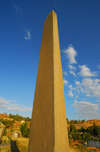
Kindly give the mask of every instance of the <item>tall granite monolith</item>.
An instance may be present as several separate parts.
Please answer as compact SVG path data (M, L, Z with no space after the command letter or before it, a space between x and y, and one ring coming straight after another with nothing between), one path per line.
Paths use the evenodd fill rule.
M36 84L35 94L34 99L32 116L30 132L29 143L28 151L31 152L69 152L69 145L67 129L66 117L65 108L64 92L63 83L62 71L61 60L60 51L58 30L57 17L56 13L52 10L46 19L44 23L43 33L42 38L40 54L38 69Z

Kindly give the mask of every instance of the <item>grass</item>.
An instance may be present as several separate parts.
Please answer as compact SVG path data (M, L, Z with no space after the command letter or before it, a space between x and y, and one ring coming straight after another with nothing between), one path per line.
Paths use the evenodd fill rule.
M10 152L12 151L8 148L3 148L1 149L0 147L0 152Z
M27 152L28 150L28 142L22 141L18 142L20 141L17 141L16 144L20 152Z
M16 138L16 144L17 145L14 145L9 148L4 148L0 149L0 152L28 152L28 143L29 139L25 138ZM82 146L82 144L69 141L71 142L71 146L70 147L72 148L73 152L74 152L74 148L76 151L83 152L99 152L97 151L96 151L89 149L86 147ZM15 140L15 139L11 139L14 140Z
M71 147L70 145L70 147L80 152L100 152L100 151L98 151L91 147L90 149L86 147L82 146L82 144L73 142L70 142ZM94 150L93 151L93 149L94 149Z
M28 152L28 142L26 141L16 141L16 145L14 145L9 148L2 148L1 147L0 152Z

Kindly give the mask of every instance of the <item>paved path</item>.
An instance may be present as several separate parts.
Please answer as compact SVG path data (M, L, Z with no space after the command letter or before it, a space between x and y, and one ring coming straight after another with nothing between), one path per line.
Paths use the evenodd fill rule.
M16 141L12 141L11 139L11 143L7 144L0 144L0 148L6 148L16 145Z
M0 144L0 148L6 148L11 147L11 144Z

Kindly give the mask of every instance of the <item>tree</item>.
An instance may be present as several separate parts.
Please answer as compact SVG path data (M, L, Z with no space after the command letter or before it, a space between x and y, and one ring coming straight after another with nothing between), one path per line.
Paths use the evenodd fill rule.
M89 131L91 135L99 137L100 135L100 127L97 125L96 127L95 122L93 122L93 126L89 127L88 130Z
M0 121L4 124L6 128L12 128L13 126L14 121L12 121L0 119Z
M86 132L86 130L82 125L80 129L77 130L80 132Z
M84 142L88 140L91 140L92 138L90 134L91 133L84 132L83 136L83 140Z
M18 114L14 115L10 113L9 116L9 118L13 118L14 120L21 121L22 120L28 121L32 120L28 117L23 117Z
M7 134L7 130L5 126L3 136L6 136Z
M27 138L28 136L29 138L30 129L30 127L29 129L27 125L29 124L26 122L24 123L20 126L20 129L22 136Z
M26 116L25 121L31 121L31 120L28 116L27 118Z
M68 122L68 118L66 118L67 123Z
M72 133L77 132L75 125L72 123L71 122L70 128L70 132L74 132Z
M86 122L85 121L85 119L80 122L82 123Z

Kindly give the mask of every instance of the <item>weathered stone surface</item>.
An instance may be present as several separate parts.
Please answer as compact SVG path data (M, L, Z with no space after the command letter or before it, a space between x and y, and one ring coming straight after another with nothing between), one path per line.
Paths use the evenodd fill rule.
M3 135L5 127L1 127L0 130L0 142Z
M33 106L32 118L31 125L29 143L29 147L28 151L31 152L69 152L69 146L67 130L66 118L65 109L64 93L63 84L62 70L60 53L59 38L58 32L57 17L56 13L53 11L51 11L44 23L43 33L41 46L39 62L38 69L36 85L34 101Z

